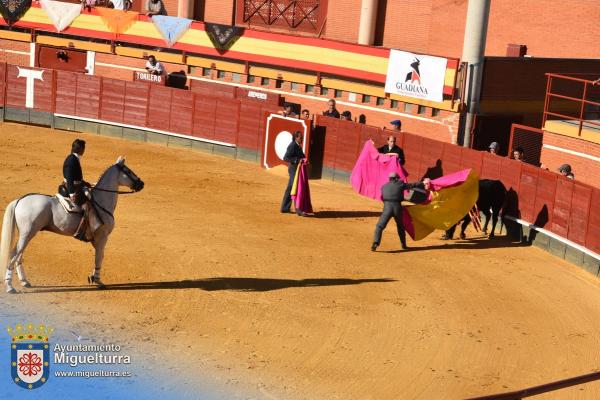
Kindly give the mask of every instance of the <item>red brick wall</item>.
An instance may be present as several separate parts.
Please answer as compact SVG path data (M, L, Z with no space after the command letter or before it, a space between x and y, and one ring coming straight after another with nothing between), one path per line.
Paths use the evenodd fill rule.
M213 23L217 23L222 24L231 25L233 21L232 19L235 0L205 0L204 17L204 21Z
M541 163L552 171L557 171L560 165L566 163L571 165L576 180L589 184L596 187L600 187L600 161L596 161L590 159L543 147L541 157ZM600 158L600 144L596 144L591 142L547 132L544 132L544 136L543 141L544 145L550 145L590 155L594 157Z
M0 62L5 62L16 65L23 66L29 66L30 60L29 51L30 53L30 43L13 41L0 39L0 49L2 49L0 52ZM27 52L29 54L16 54L11 51Z
M528 54L538 57L547 57L596 58L600 52L600 43L592 32L597 29L597 25L600 18L600 8L597 2L592 0L582 1L570 0L545 2L542 7L539 0L493 0L491 6L486 55L505 56L507 43L525 44L528 48ZM468 0L440 0L396 1L388 0L387 4L383 45L389 47L455 57L461 57ZM327 38L356 42L360 15L360 0L330 0L326 31Z
M361 6L362 0L328 0L327 18L325 31L323 36L328 39L338 40L356 43L358 40L358 36Z
M178 0L162 0L166 11L167 15L172 16L177 16L178 6ZM145 9L145 2L144 0L144 6L143 6Z
M385 27L383 38L383 45L386 47L391 47L425 53L429 52L430 35L435 34L432 30L432 21L437 9L433 7L435 0L410 1L391 1L387 0ZM452 8L452 3L446 7ZM445 51L439 54L446 54L446 49Z

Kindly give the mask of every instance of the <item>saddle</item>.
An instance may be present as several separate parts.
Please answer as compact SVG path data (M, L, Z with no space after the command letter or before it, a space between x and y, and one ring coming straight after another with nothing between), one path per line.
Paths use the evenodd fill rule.
M63 194L59 193L58 192L55 196L58 200L61 205L65 210L68 213L75 213L80 214L84 213L82 207L75 204L71 201L70 197L66 196L66 198Z
M58 192L55 196L67 213L74 213L79 214L83 217L85 212L84 207L76 204L71 201L65 185L61 184L58 188ZM87 210L87 217L88 221L85 235L88 241L92 241L94 232L103 225L103 222L96 212L95 208L90 202L86 208ZM91 200L91 193L88 189L83 191L88 200Z

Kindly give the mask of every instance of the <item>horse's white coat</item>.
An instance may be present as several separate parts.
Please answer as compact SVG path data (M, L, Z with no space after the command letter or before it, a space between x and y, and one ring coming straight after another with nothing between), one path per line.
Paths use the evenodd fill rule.
M76 231L81 217L77 214L70 214L65 211L56 197L39 194L33 194L12 201L7 207L4 216L0 246L0 265L6 267L5 280L6 292L15 293L12 283L13 270L15 265L19 279L24 287L31 287L26 277L22 261L24 252L31 239L42 229L48 230L58 234L72 236ZM127 173L123 171L125 160L120 156L116 163L105 171L92 191L93 200L98 204L97 210L104 223L100 228L94 231L92 243L95 249L95 263L92 275L89 278L90 282L103 286L100 280L100 272L107 240L115 225L113 214L117 204L118 186L125 186L132 189L140 184L139 190L143 187L143 183L130 169ZM13 237L17 230L19 234L15 244Z

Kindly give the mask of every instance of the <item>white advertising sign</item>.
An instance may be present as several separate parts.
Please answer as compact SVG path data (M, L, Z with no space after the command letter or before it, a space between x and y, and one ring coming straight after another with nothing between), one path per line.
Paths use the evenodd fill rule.
M443 102L443 92L447 59L443 58L416 54L397 50L391 50L389 59L385 90L386 93L394 94L432 101L439 102Z

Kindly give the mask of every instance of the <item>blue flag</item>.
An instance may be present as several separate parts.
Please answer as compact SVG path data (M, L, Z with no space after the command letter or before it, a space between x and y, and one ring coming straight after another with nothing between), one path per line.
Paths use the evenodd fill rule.
M169 47L176 43L188 30L192 22L190 19L169 16L155 15L151 18L157 29L161 34Z

